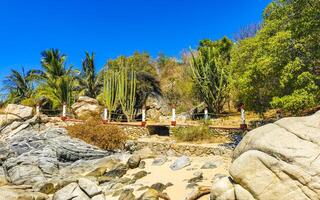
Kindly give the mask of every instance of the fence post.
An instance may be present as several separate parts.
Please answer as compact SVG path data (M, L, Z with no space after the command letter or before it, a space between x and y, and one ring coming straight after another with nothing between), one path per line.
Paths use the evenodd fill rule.
M103 123L107 123L108 121L108 109L106 108L104 108L103 117Z
M204 118L206 122L208 119L208 108L205 108L204 113Z
M64 122L67 118L67 106L65 102L63 104L62 116L61 118Z
M247 128L245 114L244 105L242 104L240 108L241 118L241 122L240 127L241 129L246 130Z
M36 106L36 114L37 116L40 115L40 106L39 102Z
M142 108L142 119L141 126L144 127L146 126L146 110L144 105Z
M175 106L172 106L172 113L171 126L176 126L176 111Z

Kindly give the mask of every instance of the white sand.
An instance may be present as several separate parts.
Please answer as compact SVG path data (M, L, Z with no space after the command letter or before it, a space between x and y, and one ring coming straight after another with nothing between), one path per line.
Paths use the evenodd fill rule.
M169 187L163 193L167 193L172 200L184 200L188 194L192 193L194 189L187 189L186 187L188 184L188 180L195 177L193 174L200 171L203 172L203 181L196 183L200 186L211 186L213 177L217 174L224 174L228 175L227 168L228 170L231 160L230 158L224 158L220 156L212 156L210 157L191 157L191 165L184 168L180 170L175 171L171 170L169 166L178 158L174 157L169 157L167 162L161 166L153 166L152 163L154 159L148 159L144 160L146 163L145 169L132 169L128 171L126 177L132 177L132 175L140 171L144 170L148 172L148 175L140 179L133 185L128 186L125 188L133 188L135 189L134 193L137 199L145 190L141 191L136 191L143 186L150 186L156 183L161 183L166 184L170 182L174 185ZM217 165L217 168L211 169L201 169L202 165L208 161L216 161ZM208 199L208 196L205 196L200 199L203 200ZM109 199L118 199L118 197L114 198Z

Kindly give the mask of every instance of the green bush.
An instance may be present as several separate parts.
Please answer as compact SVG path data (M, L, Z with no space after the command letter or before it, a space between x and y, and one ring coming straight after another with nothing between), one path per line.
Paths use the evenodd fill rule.
M316 106L316 99L315 95L311 94L306 91L302 90L298 90L300 91L295 91L292 95L288 95L280 98L278 97L273 98L272 102L272 106L276 108L280 108L285 111L294 114L300 114L302 111L312 107Z
M182 127L178 127L172 128L172 135L177 141L186 142L195 142L206 141L210 142L219 143L224 142L228 140L228 137L224 135L219 134L213 130L209 128L209 126L202 125L202 126Z

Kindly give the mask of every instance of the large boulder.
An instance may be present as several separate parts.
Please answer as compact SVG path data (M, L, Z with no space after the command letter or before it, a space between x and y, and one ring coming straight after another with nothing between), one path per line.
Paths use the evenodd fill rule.
M19 188L14 186L10 186L6 187L0 187L0 200L47 200L48 198L49 197L45 194L44 194L37 192L31 192L27 191L23 188Z
M292 117L282 119L274 123L263 126L247 133L234 152L233 158L234 160L229 171L231 176L228 179L224 178L215 180L212 188L211 199L225 200L234 198L239 199L276 200L280 199L285 200L320 199L320 111L308 117Z
M33 113L33 108L31 107L21 105L13 104L8 104L3 113L0 114L0 125L2 125L10 123L13 121L18 120L24 120L32 117Z
M159 120L161 116L169 116L171 111L169 106L163 97L159 96L149 96L146 102L146 110L147 118L150 119L155 120Z
M77 101L76 103L75 103L71 106L77 117L83 117L85 116L99 114L102 108L101 107L96 99L85 96L80 96Z

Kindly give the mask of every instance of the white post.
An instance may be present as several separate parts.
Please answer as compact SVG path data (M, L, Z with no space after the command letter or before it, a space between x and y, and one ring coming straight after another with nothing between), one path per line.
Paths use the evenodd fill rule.
M66 103L65 104L64 102L63 107L62 117L65 118L67 114L67 110Z
M146 126L146 110L144 106L142 109L142 119L141 126L144 127Z
M208 120L208 109L206 107L204 111L204 116L205 120Z
M106 108L104 108L104 111L103 120L106 121L108 120L108 109Z
M241 124L246 124L245 119L245 111L242 107L241 109Z
M176 125L176 110L174 106L172 109L172 114L171 125L174 126Z
M146 120L146 115L144 107L142 110L142 122L145 122Z
M38 103L36 106L36 115L39 115L40 113L40 105Z

